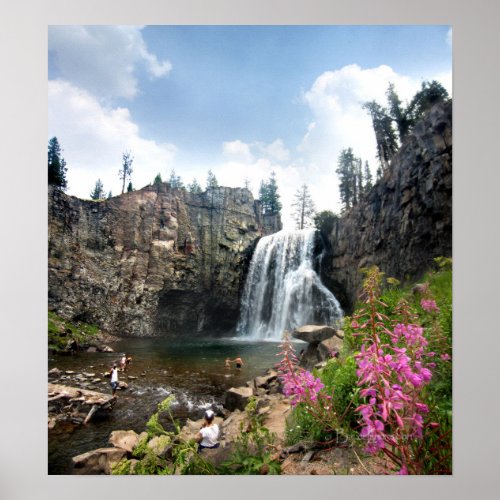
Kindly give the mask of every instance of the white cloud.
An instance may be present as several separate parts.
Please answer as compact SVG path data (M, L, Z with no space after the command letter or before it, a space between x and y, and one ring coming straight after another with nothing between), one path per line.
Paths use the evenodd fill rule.
M452 29L451 26L448 30L446 37L446 41L449 46L452 47Z
M288 149L286 149L282 140L283 139L278 138L272 143L267 145L260 143L256 144L256 147L263 153L271 159L276 161L283 162L290 160L290 153Z
M55 63L61 77L101 98L123 97L132 98L138 93L138 84L135 74L138 66L144 66L147 71L152 78L158 78L167 75L172 67L169 61L159 61L155 55L149 52L143 39L140 26L49 26L48 50L53 52Z
M245 163L249 163L253 161L253 156L250 150L250 146L240 140L233 140L235 141L223 142L223 156L229 160L236 161L241 161Z
M49 137L57 136L63 150L62 154L68 165L68 194L88 199L98 177L102 180L106 191L112 190L114 195L121 193L121 183L118 177L118 172L121 168L123 152L130 151L134 157L132 183L136 189L151 183L159 171L164 179L172 167L176 149L172 144L161 144L141 137L139 129L132 119L127 108L107 108L101 105L93 95L64 81L49 81L48 94L49 122Z
M338 179L335 171L339 154L342 149L352 147L355 155L369 161L373 176L377 167L375 138L370 117L361 107L364 102L374 100L386 106L386 93L389 83L393 83L399 96L404 103L409 101L420 88L421 82L398 74L390 67L384 65L369 69L363 69L356 65L348 65L338 70L325 72L318 77L312 86L304 95L304 102L310 107L313 117L301 142L298 147L298 152L302 155L304 167L302 176L309 185L316 201L318 210L329 209L335 211L340 211L338 192ZM451 94L451 72L427 79L438 79Z

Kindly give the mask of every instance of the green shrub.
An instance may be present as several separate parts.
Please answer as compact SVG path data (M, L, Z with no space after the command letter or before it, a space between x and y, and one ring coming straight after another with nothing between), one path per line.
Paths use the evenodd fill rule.
M223 474L251 475L256 474L270 474L272 475L281 473L281 466L279 462L271 456L274 448L275 435L262 425L262 417L257 413L256 398L251 398L245 409L246 417L246 422L241 422L240 435L235 444L235 450L229 458L219 467L218 472Z

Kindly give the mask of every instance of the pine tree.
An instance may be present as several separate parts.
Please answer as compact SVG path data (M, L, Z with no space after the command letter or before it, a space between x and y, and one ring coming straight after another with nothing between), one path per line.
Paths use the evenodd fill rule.
M356 166L358 162L356 157L354 156L352 148L348 148L341 151L338 161L338 165L336 172L339 178L339 189L341 201L343 204L343 210L347 210L357 203Z
M259 197L261 202L263 213L269 214L270 213L280 213L282 206L279 195L275 172L273 170L268 181L261 181L259 192Z
M449 95L445 88L437 81L435 80L430 82L426 81L422 82L420 91L417 92L408 106L408 112L414 124L418 120L435 104L439 102L445 102L449 100Z
M112 191L110 190L107 196L107 199L111 199L113 195L112 196Z
M197 194L201 193L202 191L201 187L196 178L193 178L193 179L192 183L188 185L188 189L190 193Z
M172 169L170 174L169 181L168 181L172 189L183 189L184 185L182 180L180 176L177 176L174 169Z
M364 190L363 179L362 166L362 162L361 158L355 158L355 170L354 174L355 178L354 185L355 183L355 195L354 204L357 204L360 200L365 191Z
M161 184L162 182L161 174L159 172L155 177L153 183L154 186L157 186Z
M100 200L105 199L105 195L104 188L102 181L98 179L93 190L90 194L90 198L94 200Z
M247 176L244 181L244 186L247 190L251 191L251 183L249 178Z
M67 182L66 175L67 169L65 160L62 158L61 154L62 150L56 137L54 137L48 141L48 184L55 186L63 190L67 189Z
M365 161L364 170L364 193L366 193L370 191L371 190L373 186L372 175L370 170L368 161Z
M218 187L218 183L216 177L210 169L208 172L206 184L206 189L216 188Z
M122 188L122 195L125 191L126 180L130 180L132 172L133 172L132 167L133 159L135 159L131 156L131 152L126 152L122 154L122 168L119 172L119 178L123 181ZM129 185L131 187L131 181Z
M410 131L413 124L408 108L403 107L400 98L396 92L394 84L390 83L386 94L389 106L389 112L390 116L395 122L399 137L400 144L402 143Z
M293 214L297 229L303 229L307 227L312 227L314 224L315 206L307 185L303 184L296 192L292 206L294 210Z
M127 187L127 192L132 192L134 190L133 187L132 182L130 181Z
M392 119L388 114L387 110L381 106L375 101L367 102L361 106L368 111L371 117L377 145L377 156L381 165L383 170L387 168L391 159L397 150L398 148L396 134L392 125Z

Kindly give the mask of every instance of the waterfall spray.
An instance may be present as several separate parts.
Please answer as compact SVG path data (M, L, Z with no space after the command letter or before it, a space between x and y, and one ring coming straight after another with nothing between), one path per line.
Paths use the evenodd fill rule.
M322 283L313 266L313 255L315 232L314 228L305 230L283 231L262 238L258 243L251 262L243 294L238 331L240 337L255 340L281 340L284 330L292 330L306 324L319 324L336 325L342 317L342 310L336 298Z

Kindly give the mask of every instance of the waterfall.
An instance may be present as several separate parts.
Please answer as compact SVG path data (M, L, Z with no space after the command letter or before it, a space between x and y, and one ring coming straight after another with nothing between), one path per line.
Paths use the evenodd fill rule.
M237 329L239 336L246 339L259 340L281 340L284 330L292 330L306 324L319 324L336 325L342 317L342 310L336 298L322 283L313 266L313 257L315 229L303 229L305 230L282 231L260 239L253 255L245 285L242 299L240 318Z

